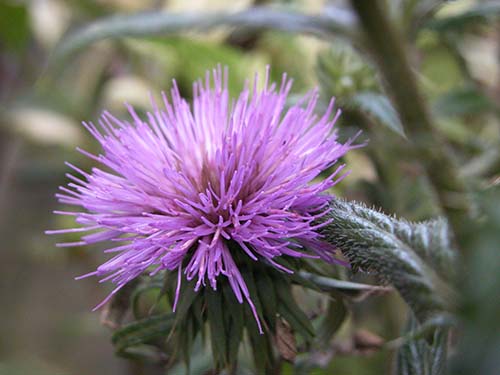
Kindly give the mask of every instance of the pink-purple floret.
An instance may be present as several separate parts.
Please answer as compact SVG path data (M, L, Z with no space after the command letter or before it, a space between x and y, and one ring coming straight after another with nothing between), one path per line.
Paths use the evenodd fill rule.
M321 172L331 167L353 146L351 140L344 144L338 142L336 133L332 129L341 111L333 115L333 99L320 119L314 113L318 97L317 91L310 92L300 102L288 107L286 102L292 83L284 74L281 85L269 84L267 71L263 90L257 88L257 76L252 90L246 85L236 100L230 99L227 87L227 71L220 68L213 70L212 81L208 71L204 80L193 84L193 107L181 97L174 81L170 102L163 93L163 108L158 108L153 100L153 110L143 119L128 105L132 122L119 120L108 112L102 114L98 127L91 123L83 124L101 145L104 152L98 156L79 150L107 168L110 172L97 168L88 173L68 163L80 177L67 174L71 182L56 195L61 203L82 207L83 212L55 211L60 214L73 215L80 228L64 230L46 231L50 234L91 231L95 233L82 236L79 242L58 244L62 246L78 246L104 241L123 242L104 252L117 254L85 277L95 275L115 283L117 287L96 309L128 282L147 271L152 275L162 270L178 271L174 310L179 298L182 275L188 280L196 279L196 290L209 284L215 290L221 273L227 278L239 303L246 300L253 312L262 333L262 328L248 289L231 253L228 244L231 240L252 260L265 262L285 272L292 272L276 262L275 258L284 255L294 257L319 257L329 262L335 262L335 250L321 241L317 229L329 221L318 224L316 219L328 212L327 206L330 196L324 193L345 176L344 165L337 166L327 178L315 180Z

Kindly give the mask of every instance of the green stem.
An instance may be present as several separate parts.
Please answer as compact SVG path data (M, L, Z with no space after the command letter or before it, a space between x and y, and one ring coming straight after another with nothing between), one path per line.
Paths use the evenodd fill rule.
M430 222L412 223L392 217L354 202L348 202L338 199L332 199L330 203L331 212L325 217L332 220L321 229L324 240L340 250L349 261L354 270L359 269L377 275L380 279L393 285L412 309L420 322L454 309L457 297L454 287L455 271L455 257L449 241L447 223L439 220Z
M411 142L411 151L421 162L430 181L434 188L442 210L450 222L455 238L459 239L462 224L470 209L470 205L465 185L460 177L455 162L449 154L447 145L433 126L432 119L419 91L416 81L403 46L402 39L388 19L387 12L382 6L381 0L351 0L352 5L358 15L373 56L379 67L388 90L392 95L392 99Z

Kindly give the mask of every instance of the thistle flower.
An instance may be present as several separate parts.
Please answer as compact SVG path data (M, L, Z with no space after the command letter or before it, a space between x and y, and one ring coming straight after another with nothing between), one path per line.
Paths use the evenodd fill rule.
M174 80L170 101L162 94L164 107L160 109L152 100L153 110L143 119L128 105L132 122L119 120L107 111L102 114L98 127L91 123L83 124L102 146L103 153L97 156L80 149L79 151L103 165L106 169L94 168L88 173L68 163L81 177L67 174L72 181L56 195L60 202L82 208L82 212L55 211L59 214L74 216L79 228L51 231L47 234L93 231L78 242L57 244L61 246L79 246L103 241L126 242L104 251L116 255L89 274L79 277L104 276L103 281L109 280L117 286L99 307L128 282L147 271L151 276L162 270L176 271L178 279L173 310L179 301L181 279L196 280L195 291L207 285L216 291L218 278L226 277L237 300L249 304L262 332L252 297L234 259L235 250L256 262L265 262L285 272L293 272L276 262L277 257L319 257L330 262L335 262L335 250L322 243L316 230L327 223L318 224L314 221L324 214L329 197L325 192L345 176L340 173L344 166L338 166L331 175L320 181L314 180L321 172L331 167L351 148L351 141L341 145L332 129L341 111L337 111L332 119L334 100L320 119L313 113L318 97L317 91L311 92L300 102L286 109L286 101L292 82L284 75L281 85L269 84L267 71L263 89L257 89L257 75L252 90L246 85L236 100L230 99L227 87L227 71L220 68L213 70L213 87L208 71L204 82L200 80L193 85L194 95L192 107L182 98Z

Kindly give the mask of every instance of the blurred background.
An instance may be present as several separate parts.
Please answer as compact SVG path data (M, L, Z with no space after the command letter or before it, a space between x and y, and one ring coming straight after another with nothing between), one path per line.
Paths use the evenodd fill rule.
M86 169L92 168L92 162L74 150L77 145L94 151L98 147L81 125L81 121L95 120L104 108L125 118L123 103L127 102L142 110L150 109L150 95L169 89L174 77L186 97L191 96L191 82L219 63L229 66L231 92L236 95L246 79L270 65L273 79L278 81L284 71L294 78L292 99L319 85L323 105L334 95L345 113L338 126L343 139L363 129L363 139L370 139L368 146L350 153L346 160L352 173L334 192L340 196L360 200L411 220L426 219L437 215L435 200L419 165L405 152L406 142L398 114L385 94L379 74L368 56L342 38L326 41L314 37L269 30L222 28L202 33L190 31L167 37L153 36L101 41L79 51L54 72L46 67L55 47L67 33L104 16L154 10L183 11L239 11L254 5L269 4L267 0L141 0L42 0L22 1L0 0L0 340L0 375L89 374L139 374L151 371L114 356L109 330L99 323L100 313L90 311L108 292L92 278L76 282L73 277L92 271L104 258L97 247L62 249L54 247L58 239L44 235L44 230L72 226L69 218L52 216L52 211L61 208L53 198L58 186L66 183L64 160ZM500 97L500 6L470 0L446 1L386 1L389 17L403 36L419 86L430 108L438 133L448 141L460 165L460 173L480 188L498 184L500 173L499 101ZM352 313L332 342L330 350L317 353L315 374L380 374L390 372L392 352L378 349L381 342L397 337L405 321L406 307L397 295L391 293L352 301L348 307ZM349 4L343 1L309 0L289 0L271 3L309 14L345 14L349 21ZM348 338L354 326L360 335L357 343Z

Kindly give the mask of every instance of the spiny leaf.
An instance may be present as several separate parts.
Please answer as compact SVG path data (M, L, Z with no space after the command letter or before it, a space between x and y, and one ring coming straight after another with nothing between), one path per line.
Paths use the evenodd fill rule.
M449 281L454 279L455 259L446 223L442 220L415 224L393 218L360 204L333 199L330 206L331 212L327 216L333 220L321 230L326 240L341 251L349 260L354 270L359 269L376 274L381 279L392 284L414 311L418 319L423 321L437 313L450 310L455 302L455 293Z
M406 138L403 127L399 118L398 114L392 105L390 101L385 95L374 92L362 92L353 96L350 101L351 106L353 106L364 112L375 119L375 121L387 127L401 136Z

